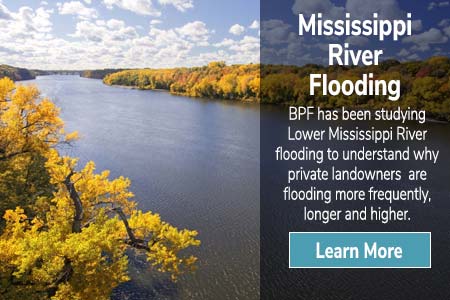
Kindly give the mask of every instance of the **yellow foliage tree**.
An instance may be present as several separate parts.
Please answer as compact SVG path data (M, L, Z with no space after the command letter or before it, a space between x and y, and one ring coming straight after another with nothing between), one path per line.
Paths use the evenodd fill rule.
M110 85L120 85L133 86L143 89L163 89L168 90L172 93L195 97L204 97L224 99L245 100L258 100L259 94L260 72L260 65L256 64L227 66L224 61L210 62L207 66L188 68L160 69L149 69L127 70L109 74L103 79L104 83Z
M16 86L10 79L6 78L0 80L0 199L8 199L8 201L2 201L0 205L0 212L19 204L28 206L37 196L50 193L50 186L44 187L48 180L43 163L45 159L43 154L51 148L62 143L68 143L77 138L77 133L65 134L63 123L59 116L59 109L47 99L41 99L38 89L34 87Z
M174 280L180 275L195 268L196 257L185 253L184 249L201 244L195 231L181 230L161 220L158 214L136 210L136 203L130 200L134 196L129 189L130 181L122 176L111 181L108 170L95 174L95 164L91 161L78 171L77 159L60 155L54 147L63 142L68 142L76 137L76 133L65 135L62 121L59 117L59 110L48 100L39 98L39 92L35 87L15 86L9 79L1 79L0 84L0 160L5 163L3 167L6 173L17 165L28 168L35 168L27 160L30 156L39 155L43 166L37 171L45 171L46 182L33 186L37 195L28 208L28 213L20 206L5 211L3 229L0 236L0 297L7 299L108 299L114 287L123 282L129 280L127 272L129 250L145 253L149 264L161 272L169 272ZM39 194L41 188L49 188L50 192ZM14 198L14 194L3 191L3 195ZM4 198L4 202L9 202L10 198Z

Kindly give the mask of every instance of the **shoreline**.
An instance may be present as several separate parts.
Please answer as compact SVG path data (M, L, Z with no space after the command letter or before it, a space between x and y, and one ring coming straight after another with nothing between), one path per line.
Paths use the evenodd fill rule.
M296 104L292 104L285 102L277 104L269 103L262 103L254 98L246 99L233 99L215 98L197 97L193 96L185 95L181 93L173 93L169 90L165 89L146 89L140 88L136 86L118 85L110 85L103 82L103 84L111 87L129 89L133 90L152 91L163 92L168 93L175 96L181 96L191 98L206 99L210 100L223 101L234 101L244 103L256 103L266 105L270 105L287 107ZM430 123L446 125L450 124L450 122L446 120L442 120L432 116L430 117L426 117L426 121ZM352 108L355 110L364 110L364 108ZM367 109L372 111L375 109ZM328 110L333 110L332 108Z
M258 103L260 102L255 99L257 98L237 99L214 98L200 97L185 95L181 93L173 93L169 90L165 89L148 89L140 88L136 86L118 85L113 85L107 84L103 82L104 85L112 87L127 89L133 90L148 91L164 92L176 96L181 96L190 98L203 99L222 101L231 101L247 103Z

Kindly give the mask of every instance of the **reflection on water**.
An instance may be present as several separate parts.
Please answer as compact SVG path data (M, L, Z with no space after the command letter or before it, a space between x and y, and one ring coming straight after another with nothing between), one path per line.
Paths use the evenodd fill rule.
M121 285L115 292L113 299L259 299L259 109L257 105L233 102L215 101L173 96L165 92L143 91L104 86L101 81L70 76L44 76L30 82L35 84L62 109L62 116L69 130L78 130L82 138L73 148L63 150L69 154L80 158L81 162L94 159L98 170L110 169L112 176L124 175L132 179L132 190L141 209L158 212L166 220L179 227L185 227L198 230L202 244L196 253L199 257L199 269L195 274L183 277L176 283L150 269L138 259L130 262L132 281Z

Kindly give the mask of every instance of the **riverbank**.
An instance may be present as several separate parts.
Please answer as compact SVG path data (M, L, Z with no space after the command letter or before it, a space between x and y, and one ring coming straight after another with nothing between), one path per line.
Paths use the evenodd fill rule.
M146 92L133 89L112 88L97 80L89 80L75 76L43 76L25 84L36 84L45 95L57 100L67 128L77 130L82 137L72 147L66 148L67 154L81 157L82 162L92 158L100 169L110 169L112 176L123 175L131 179L133 192L140 209L158 212L163 219L176 225L198 230L202 245L196 250L200 258L198 271L192 276L188 275L173 284L164 276L139 261L131 261L130 282L120 285L112 299L119 300L125 295L133 299L165 299L169 297L183 299L248 299L248 295L257 295L259 281L258 268L259 239L258 234L259 179L256 175L259 167L259 105L248 105L235 101L220 101L188 98L164 92ZM233 243L226 242L231 232Z
M155 90L160 89L170 91L171 94L193 97L221 99L226 100L238 100L259 99L260 83L260 64L234 65L228 66L222 62L211 62L207 66L187 68L155 69L138 69L121 71L107 75L103 80L104 84L112 85L129 86L145 90Z
M430 118L440 121L450 121L450 90L448 85L450 65L450 58L441 56L435 56L422 61L401 62L394 60L388 60L381 62L379 66L370 66L344 67L334 68L311 64L302 66L268 65L253 64L228 66L221 62L214 62L202 67L162 69L141 69L127 70L109 74L103 80L105 84L111 85L130 86L138 89L149 90L164 89L175 95L194 97L257 102L266 104L313 106L328 109L333 109L344 106L354 109L377 109L382 107L395 109L399 106L406 108L426 110ZM355 95L347 96L340 94L335 96L318 94L314 96L310 94L310 74L322 74L326 74L331 78L351 78L355 80L367 73L373 73L376 78L395 77L402 83L401 96L397 101L388 101L386 96Z
M20 68L7 65L0 65L0 78L7 77L14 81L18 81L35 79L36 77L36 72L24 68Z
M155 89L141 88L137 86L117 85L110 85L108 86L119 88L135 90L146 90L169 93L170 95L181 96L192 98L198 98L207 99L211 100L211 98L191 96L180 93L175 93L170 91L166 89ZM222 100L231 101L235 101L247 103L258 103L268 105L281 106L286 108L290 106L295 104L288 102L284 102L275 104L271 103L260 103L260 99L253 98L239 99L224 99L216 98L213 100L224 101ZM443 124L450 124L446 119L439 118L439 116L433 115L431 114L426 117L426 121L430 123ZM374 108L352 107L350 107L354 110L362 110L366 109L367 110L374 111ZM335 109L327 108L324 110L333 110Z
M179 93L174 93L169 90L165 89L146 89L140 88L136 86L116 85L108 85L108 86L116 88L134 90L149 91L153 91L158 92L167 93L171 95L192 98L205 99L209 100L224 101L224 99L216 98L198 97L186 95ZM226 101L230 101L246 103L259 103L258 99L254 98L249 98L245 99L226 99Z
M436 56L422 61L400 62L393 60L382 61L379 66L365 67L361 66L349 68L347 67L333 68L316 65L294 66L249 64L228 66L223 62L211 62L207 66L186 68L185 67L165 69L131 69L127 70L111 69L87 70L79 73L81 77L97 79L102 79L105 84L130 89L165 91L175 95L211 99L229 100L254 103L271 104L284 106L289 105L312 106L328 109L333 109L344 106L354 109L365 109L374 110L382 107L390 109L394 109L398 107L426 110L429 118L436 122L450 122L450 91L448 83L450 71L450 61L448 57ZM315 96L310 96L309 83L309 74L325 73L334 78L356 78L370 71L378 78L395 76L402 84L402 91L401 98L397 101L389 101L383 96L346 96L340 95L332 96L319 94ZM15 72L10 72L6 76L16 80L34 79ZM39 71L27 71L31 74L48 75Z

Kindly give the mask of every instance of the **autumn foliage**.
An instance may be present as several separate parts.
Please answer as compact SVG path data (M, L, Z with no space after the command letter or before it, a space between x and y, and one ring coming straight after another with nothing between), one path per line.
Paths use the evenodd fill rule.
M0 65L0 78L5 77L11 78L12 79L16 81L17 80L27 80L34 79L37 74L37 72L35 71L22 68L19 68L2 64L4 65Z
M315 106L332 109L344 106L349 108L360 109L396 108L399 106L403 108L424 109L429 116L450 121L450 58L437 56L423 61L413 61L401 63L395 60L387 60L382 62L377 66L361 66L351 67L335 66L325 67L313 64L301 66L261 65L261 103L278 104L289 104ZM395 102L387 100L385 96L359 96L355 94L350 96L324 96L319 88L314 96L310 95L310 82L309 75L313 73L322 73L327 74L329 80L336 79L340 81L349 80L355 81L361 78L364 73L374 73L374 79L383 79L387 81L394 79L400 80L401 86L401 98Z
M301 66L254 64L228 66L221 62L212 62L202 67L163 69L143 69L127 70L109 74L104 78L104 82L109 85L119 85L130 86L142 89L162 89L167 90L174 94L196 97L241 100L254 100L264 104L288 104L316 106L332 109L344 106L357 109L395 108L399 106L404 108L425 109L430 116L450 121L450 58L436 56L423 61L413 61L401 63L395 60L387 60L382 62L377 66L357 66L353 67L337 66L326 67L314 64ZM314 97L310 95L310 81L309 76L313 73L327 73L329 80L336 79L342 81L349 79L355 81L361 78L363 73L373 73L376 79L382 79L386 80L397 79L401 82L401 99L395 102L389 101L383 96L324 96L319 89Z
M77 133L65 133L63 121L59 117L59 110L49 99L42 99L36 87L16 86L10 79L0 79L0 182L1 210L4 219L0 226L0 299L108 299L115 286L129 279L127 271L130 251L145 254L150 265L156 270L170 273L173 279L195 268L196 257L184 252L188 247L200 245L196 231L178 229L162 220L158 214L137 210L130 188L130 180L122 177L110 180L108 170L96 174L94 162L90 162L83 166L79 166L76 158L61 156L57 150L59 145L73 142L77 137Z
M107 75L103 80L106 84L132 86L142 89L161 89L168 90L174 94L184 95L188 96L225 99L254 100L259 97L260 75L260 66L256 64L226 66L224 62L211 62L208 66L188 68L158 69L139 69L122 71Z

